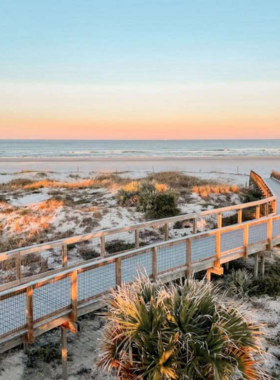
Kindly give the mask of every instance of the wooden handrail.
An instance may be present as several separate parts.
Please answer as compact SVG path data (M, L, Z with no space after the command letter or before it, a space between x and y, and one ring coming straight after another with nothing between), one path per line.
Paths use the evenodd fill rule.
M11 302L2 305L2 316L7 313L6 319L12 313L21 313L21 318L26 318L26 322L19 325L0 335L0 352L8 349L23 342L27 336L29 342L33 341L35 336L52 329L65 322L65 320L75 322L78 316L100 307L103 297L107 295L111 287L104 287L98 294L94 294L94 288L89 288L92 293L77 300L79 287L82 272L91 273L91 278L95 279L99 269L108 266L115 266L115 279L111 279L116 286L123 282L124 268L122 264L127 260L138 257L135 265L141 261L146 262L147 254L150 258L151 267L149 275L154 281L160 278L166 281L185 275L190 276L192 271L198 271L210 268L217 270L217 264L222 264L248 255L278 244L280 240L280 235L273 236L273 223L280 220L280 215L270 217L265 217L251 221L173 240L166 241L125 253L117 254L113 257L105 258L76 265L72 268L62 268L59 273L47 275L43 278L37 279L13 288L6 289L0 293L0 308L3 301L26 293L27 309L19 308L17 298L15 298L15 304ZM62 281L61 297L67 297L67 302L65 306L58 306L56 310L49 310L47 305L44 301L45 295L40 301L40 294L37 289ZM204 249L206 254L205 258L197 260L193 255L195 242L200 239L206 239L212 235L215 241L215 252L209 256L209 245L205 240ZM237 242L233 249L222 250L222 240L226 233L242 230L243 241ZM248 244L248 233L255 233L253 227L259 225L267 226L262 230L267 232L262 241L256 243ZM177 247L173 254L174 258L170 260L171 266L167 269L161 269L158 265L162 252L169 249L172 254L173 247ZM50 305L55 304L58 299L61 304L59 289L53 290L49 288L52 293L48 294ZM183 252L184 261L175 263L174 259L178 253L178 249ZM69 292L65 292L65 279L69 279ZM37 307L43 308L44 312L40 311L39 317ZM100 283L105 279L101 275ZM16 310L12 310L12 305L16 306ZM135 266L130 269L135 272ZM13 317L10 324L14 323Z
M168 240L169 236L168 232L169 224L172 223L189 220L193 221L193 233L197 233L197 219L205 216L218 215L218 228L222 227L222 214L229 211L238 211L238 223L242 223L242 210L249 208L256 207L256 217L260 217L259 206L267 207L266 215L274 215L276 211L276 197L271 189L267 185L263 178L253 171L250 172L250 182L254 184L262 193L265 198L260 200L247 203L208 210L197 213L188 214L141 223L128 226L105 230L87 234L80 235L49 242L7 251L0 254L0 262L16 258L17 266L17 280L9 283L16 285L26 281L21 277L21 267L22 257L34 253L38 253L43 251L61 247L62 255L62 267L68 267L67 252L67 245L79 243L97 238L100 239L100 257L106 257L105 240L107 236L113 236L125 232L130 232L135 234L135 248L139 247L139 231L142 229L161 226L164 227L164 239ZM274 205L271 212L267 206ZM29 279L31 279L35 276L30 276ZM0 290L4 287L0 285ZM111 253L110 257L114 256ZM117 251L114 255L118 253Z
M271 178L276 179L274 180L280 181L280 172L276 171L277 170L272 170L271 174Z

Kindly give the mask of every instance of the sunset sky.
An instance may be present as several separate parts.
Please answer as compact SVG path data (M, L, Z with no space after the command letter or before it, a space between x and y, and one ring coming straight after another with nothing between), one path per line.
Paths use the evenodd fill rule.
M242 138L280 138L280 0L114 0L50 0L46 1L30 0L0 0L0 138L27 139L173 139Z

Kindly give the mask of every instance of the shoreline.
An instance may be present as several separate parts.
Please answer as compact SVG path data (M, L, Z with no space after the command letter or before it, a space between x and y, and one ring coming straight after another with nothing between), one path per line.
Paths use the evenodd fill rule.
M0 163L25 163L48 162L117 162L127 162L131 161L136 162L162 162L171 161L173 162L178 161L182 162L187 161L218 161L222 160L231 161L249 161L253 160L270 161L280 160L280 156L218 156L176 157L158 156L160 157L38 157L34 158L30 157L6 157L0 158Z

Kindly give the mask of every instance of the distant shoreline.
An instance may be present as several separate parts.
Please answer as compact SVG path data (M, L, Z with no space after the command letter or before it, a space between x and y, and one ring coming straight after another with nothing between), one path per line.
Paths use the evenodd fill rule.
M224 156L203 156L181 157L115 157L38 157L34 158L30 157L1 157L0 162L5 163L5 162L9 163L16 162L23 163L50 162L117 162L127 162L132 161L137 162L148 162L152 161L155 162L178 161L182 162L187 161L218 161L222 160L233 161L240 161L261 160L265 161L276 160L280 160L280 156Z

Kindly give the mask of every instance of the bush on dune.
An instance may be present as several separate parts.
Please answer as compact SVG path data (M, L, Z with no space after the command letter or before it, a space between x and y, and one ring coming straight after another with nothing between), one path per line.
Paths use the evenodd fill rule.
M229 292L233 294L241 297L245 297L245 296L252 291L253 283L253 275L250 273L245 269L239 269L237 270L232 270L229 274L225 276L225 281L226 289L230 291Z
M177 195L172 191L169 188L166 184L148 181L137 182L133 181L118 191L117 198L119 203L123 206L136 206L137 211L146 213L147 218L157 219L161 218L170 217L178 215L180 211L177 207Z
M171 217L179 215L180 211L178 207L177 206L177 199L175 194L171 192L166 192L168 193L160 193L156 195L152 209L149 211L147 216L151 218L152 219L160 219L168 217Z
M204 379L208 380L217 379L232 379L237 372L239 379L247 379L254 380L263 378L259 364L259 359L262 352L258 338L259 333L259 327L246 320L240 311L233 306L226 305L217 288L210 283L201 282L190 280L183 285L176 285L172 284L168 287L159 283L153 284L146 278L142 278L131 285L125 285L111 292L113 296L109 303L109 310L105 315L107 323L104 334L98 366L108 371L116 374L118 379L168 380L183 379Z

